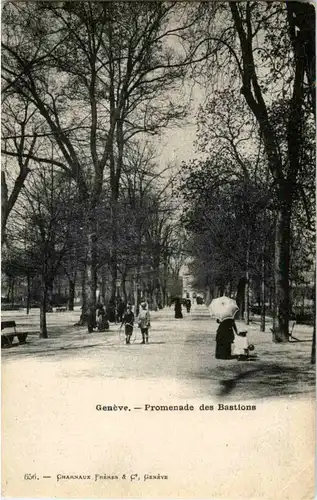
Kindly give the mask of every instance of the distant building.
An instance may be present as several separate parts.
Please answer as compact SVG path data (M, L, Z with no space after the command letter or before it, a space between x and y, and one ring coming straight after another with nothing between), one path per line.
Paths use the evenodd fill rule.
M182 266L180 270L179 276L182 282L182 295L185 299L188 295L191 300L193 298L193 294L195 294L195 291L193 287L194 276L190 273L190 259L187 259L187 260Z

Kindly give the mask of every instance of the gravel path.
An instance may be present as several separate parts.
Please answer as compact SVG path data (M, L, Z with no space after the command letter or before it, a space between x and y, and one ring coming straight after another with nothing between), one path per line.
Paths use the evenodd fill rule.
M181 497L291 499L312 498L314 442L314 369L310 364L311 328L299 327L293 332L302 342L273 345L270 333L260 333L258 324L249 325L249 340L256 345L256 358L250 362L224 361L214 359L216 323L209 316L205 306L197 306L182 320L174 320L172 308L153 313L149 345L141 345L139 341L129 346L119 344L118 325L111 325L111 332L88 334L85 329L72 326L78 319L78 312L48 314L50 338L46 340L36 338L38 311L28 317L22 313L16 315L18 327L35 332L29 336L27 345L2 350L3 443L3 470L2 483L4 496L29 497L45 496L93 498L97 497L176 498ZM91 475L90 479L57 479L57 475ZM122 480L122 474L138 474L137 480ZM145 474L155 476L166 475L169 479L144 479ZM36 473L39 479L24 480L25 473ZM97 411L97 405L118 408L110 411ZM120 478L95 480L95 474ZM190 411L174 409L187 404L195 409ZM155 409L172 405L173 410Z

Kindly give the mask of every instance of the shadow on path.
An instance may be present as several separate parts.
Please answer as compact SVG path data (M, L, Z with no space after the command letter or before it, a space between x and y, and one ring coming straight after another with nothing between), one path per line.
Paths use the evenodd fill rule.
M37 349L37 350L32 348L32 350L24 349L29 343L27 343L20 346L16 344L11 347L20 347L23 351L23 352L19 349L12 351L10 347L10 353L17 356L30 357L40 356L45 357L50 356L57 355L65 351L80 351L86 349L99 347L103 347L105 344L93 344L77 346L60 346ZM31 346L33 344L29 344Z
M235 364L230 363L229 367L219 366L209 369L203 373L196 373L196 377L205 385L209 381L211 393L215 393L215 389L214 383L217 382L218 388L215 394L219 397L226 397L263 398L267 397L288 395L301 393L305 394L313 392L315 387L315 375L314 368L309 365L309 360L304 364L293 366L284 364L257 362L253 369L247 364Z

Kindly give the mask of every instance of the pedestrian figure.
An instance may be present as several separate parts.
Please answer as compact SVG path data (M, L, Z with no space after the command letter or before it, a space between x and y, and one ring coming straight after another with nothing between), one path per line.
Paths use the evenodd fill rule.
M247 331L245 330L237 333L235 336L233 347L233 355L236 356L239 361L248 360L249 358L249 350L253 350L254 346L250 345L248 341L247 335Z
M216 339L216 351L215 355L217 359L231 359L231 345L234 341L235 333L237 334L237 328L235 323L233 319L226 319L222 321L217 320L218 323L220 323L217 330Z
M191 301L188 297L186 300L186 307L187 313L190 313L191 307Z
M175 300L175 305L174 309L175 313L175 318L178 319L182 319L183 317L182 310L182 306L180 298L177 297Z
M141 344L143 344L148 343L149 335L148 331L150 327L150 314L147 308L147 306L146 302L142 302L138 318L138 325L141 330L142 337L142 341Z
M123 316L121 327L125 325L126 344L130 344L130 340L133 332L134 320L134 314L132 310L132 306L128 303L127 308L127 309Z
M125 311L125 304L121 298L120 297L117 307L117 316L119 324L121 321L122 323L122 319Z
M102 304L98 304L97 307L97 325L98 331L104 332L105 331L109 329L109 323L108 321L106 312L103 305Z

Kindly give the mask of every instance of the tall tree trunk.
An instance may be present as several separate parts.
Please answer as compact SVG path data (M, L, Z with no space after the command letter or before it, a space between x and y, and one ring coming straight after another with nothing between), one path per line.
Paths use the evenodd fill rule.
M275 324L273 328L273 342L288 342L289 338L289 325L290 303L290 290L289 281L290 259L290 247L291 229L290 225L291 219L291 214L290 205L285 201L278 210L276 225L275 240L275 315L274 313Z
M208 307L211 302L213 298L213 294L210 284L207 288L206 286L205 301L205 303Z
M245 2L245 16L239 8L239 2L232 1L230 7L236 30L239 37L242 57L242 81L243 85L241 92L245 97L247 103L257 120L261 131L269 167L277 187L279 205L276 228L275 249L275 309L273 317L273 341L278 342L288 342L288 329L290 298L289 287L290 224L291 220L292 196L292 191L295 187L299 164L300 148L302 137L301 125L304 88L303 84L305 63L305 44L300 30L298 37L294 26L294 19L290 10L288 15L290 26L293 31L291 36L294 52L294 76L292 94L290 101L290 111L287 128L288 155L289 165L285 180L285 170L278 146L278 142L267 108L258 79L257 69L254 59L254 50L253 43L255 39L252 30L252 2Z
M117 218L117 193L115 189L112 194L111 207L111 228L112 232L111 237L111 256L110 260L111 280L111 299L110 297L111 302L115 302L116 295L117 289L118 267L118 232L117 227L118 223Z
M311 363L314 364L316 363L316 319L314 316L313 334L312 344L311 359Z
M126 282L126 275L124 274L123 273L122 278L121 284L122 288L123 300L126 305L127 303L127 299Z
M163 265L164 271L164 276L162 290L163 288L163 307L166 307L168 304L168 294L167 290L168 278L168 257L166 253L164 256L164 261Z
M245 309L245 321L246 325L249 325L250 319L249 315L250 315L249 301L250 287L250 276L249 269L250 247L250 234L248 230L247 240L246 259L246 264L245 285L245 295L244 299Z
M10 291L11 299L11 304L13 307L14 303L15 296L14 298L14 296L15 292L14 294L15 286L15 279L13 276L11 279L11 293Z
M31 280L29 272L27 275L27 294L26 311L26 312L28 316L30 310L31 292Z
M266 308L265 303L266 299L265 294L265 265L264 248L263 251L261 261L261 318L260 331L265 332L265 325L266 327L265 320Z
M114 246L112 250L111 263L111 301L115 301L117 288L117 250Z
M141 290L140 279L140 275L137 280L137 291L136 298L135 309L136 315L138 315L140 311L141 295Z
M308 2L293 1L285 3L288 13L288 17L291 39L295 49L298 42L301 44L304 49L302 54L308 86L311 98L311 109L316 117L316 92L315 75L316 71L315 60L315 28L316 24L315 17L315 7L312 3Z
M135 279L135 300L134 298L135 304L135 308L136 314L139 314L139 311L141 299L141 255L140 251L141 247L139 243L137 254L136 272Z
M68 299L68 309L69 311L73 311L74 309L75 289L75 279L71 279L70 277L69 281Z
M156 295L157 291L155 285L152 290L151 298L152 310L157 311L158 307L157 302L157 297Z
M79 325L83 325L82 326L87 324L87 300L86 279L86 263L85 263L81 278L81 287L82 303L81 314L80 318Z
M133 299L135 310L135 315L138 315L138 302L139 288L138 279L137 275L136 275L133 281Z
M164 306L164 288L162 284L161 280L159 280L159 302L160 308L163 308Z
M277 323L277 315L276 296L276 292L275 294L276 286L274 281L274 283L272 294L272 302L271 306L272 314L272 329L273 333L275 331ZM274 280L275 280L275 269L274 271ZM273 334L273 342L274 340L274 333Z
M164 278L164 282L162 286L162 306L163 308L166 307L167 303L167 293L166 282Z
M5 242L6 238L6 227L8 216L7 210L8 198L8 188L7 186L5 173L2 169L1 172L1 245L2 247Z
M273 299L274 291L272 287L273 286L270 286L269 291L269 310L271 314L273 310Z
M316 267L315 265L314 272L314 278L313 297L313 322L314 320L313 329L312 350L311 353L311 363L314 364L316 363Z
M25 181L27 176L30 171L28 167L29 162L29 158L25 160L19 158L20 172L15 181L10 195L8 195L8 189L6 181L6 176L4 171L1 171L1 246L3 246L6 241L6 227L9 216L17 200ZM30 151L31 155L36 141L36 136L32 141ZM23 150L22 142L20 148ZM24 144L24 138L23 141Z
M239 308L238 313L237 311L236 318L238 319L242 319L244 318L245 304L245 293L246 283L245 278L241 278L238 283L237 290L236 301Z
M101 300L104 305L106 304L106 270L104 265L101 270L101 289L100 293L101 297Z
M48 338L48 336L46 318L47 301L48 295L48 289L47 285L43 279L42 284L42 294L40 308L40 329L39 338Z
M97 279L96 251L97 238L96 235L96 227L95 220L92 220L90 228L91 230L88 236L88 250L86 272L86 286L87 308L87 322L88 332L91 333L96 326L96 301Z

